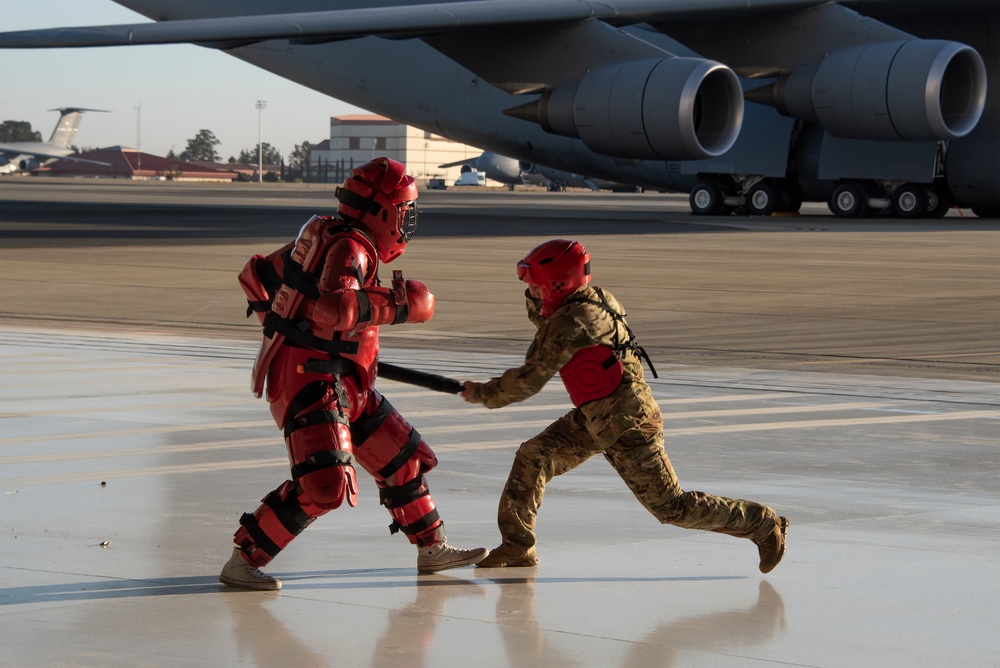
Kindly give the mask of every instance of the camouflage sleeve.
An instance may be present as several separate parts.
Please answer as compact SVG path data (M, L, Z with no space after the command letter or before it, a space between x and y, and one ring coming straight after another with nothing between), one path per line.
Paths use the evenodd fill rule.
M498 408L527 399L539 392L544 386L573 356L579 349L589 344L584 330L572 315L566 314L544 319L527 352L525 362L522 366L509 369L500 376L476 387L471 398L489 408Z

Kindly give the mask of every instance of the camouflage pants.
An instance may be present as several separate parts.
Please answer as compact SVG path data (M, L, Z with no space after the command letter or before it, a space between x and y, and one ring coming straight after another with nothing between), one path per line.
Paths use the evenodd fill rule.
M543 432L523 443L518 450L499 503L498 524L503 540L530 552L534 551L536 518L543 499L546 482L577 467L595 455L603 454L644 507L662 523L684 528L705 530L751 539L767 519L775 516L773 509L755 502L716 496L694 491L684 492L664 450L662 431L658 429L626 431L611 447L601 449L587 430L579 411L573 411L549 426Z

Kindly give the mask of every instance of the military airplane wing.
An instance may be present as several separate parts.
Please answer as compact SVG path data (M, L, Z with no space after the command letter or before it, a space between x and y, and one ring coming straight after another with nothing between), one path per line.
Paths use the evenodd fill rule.
M849 180L865 193L878 185L888 198L902 182L915 181L925 190L944 178L954 195L986 211L997 207L996 129L1000 116L993 94L987 105L987 64L996 79L997 2L990 0L840 0L546 0L467 0L426 3L392 0L116 0L156 22L0 33L0 48L38 48L193 43L217 49L352 104L412 125L513 159L618 182L660 189L691 189L695 179L717 179L709 196L748 195L756 185L819 192ZM745 118L745 107L757 109L750 130L761 142L739 141ZM924 145L921 170L914 169L914 150L898 152L894 145ZM801 178L795 172L806 167L814 171Z

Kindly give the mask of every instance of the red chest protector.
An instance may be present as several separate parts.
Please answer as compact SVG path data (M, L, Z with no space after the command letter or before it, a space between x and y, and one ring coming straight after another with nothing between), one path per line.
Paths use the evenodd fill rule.
M355 362L361 370L362 382L367 385L373 378L378 352L378 329L331 340L321 339L312 335L309 327L304 327L295 318L305 300L315 300L320 295L316 285L317 275L330 247L337 240L349 237L371 251L369 257L376 257L374 247L364 235L336 224L339 220L315 215L301 230L295 242L266 258L259 255L250 260L238 277L250 304L250 310L256 312L264 327L264 337L252 371L252 390L255 396L262 397L265 379L279 350L286 339L302 349L341 356ZM377 261L373 261L368 276L358 276L363 288L373 282Z
M604 398L615 392L621 384L624 377L624 368L619 358L609 346L599 345L579 350L568 363L561 368L559 373L574 405L578 407L588 402Z

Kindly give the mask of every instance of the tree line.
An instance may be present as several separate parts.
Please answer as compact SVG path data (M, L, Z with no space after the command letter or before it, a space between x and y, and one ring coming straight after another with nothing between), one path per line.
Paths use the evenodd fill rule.
M222 143L210 130L202 129L192 138L186 141L186 149L177 156L172 149L165 157L186 162L207 162L218 163L223 162L215 147ZM262 145L243 150L236 156L229 156L228 163L258 164L262 153L263 164L272 165L285 164L281 152L265 141ZM0 123L0 142L42 142L41 132L32 130L30 122L6 120ZM307 167L312 146L307 140L295 146L289 156L289 167L301 169Z

